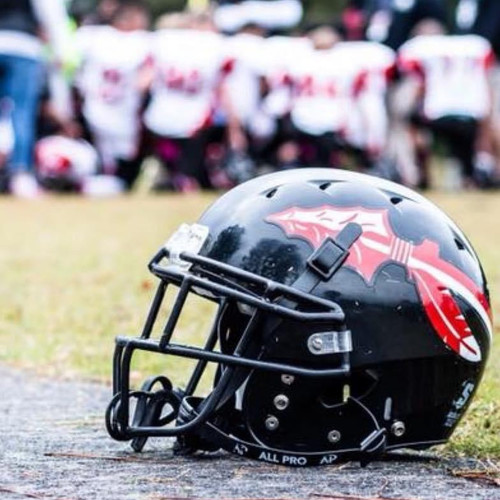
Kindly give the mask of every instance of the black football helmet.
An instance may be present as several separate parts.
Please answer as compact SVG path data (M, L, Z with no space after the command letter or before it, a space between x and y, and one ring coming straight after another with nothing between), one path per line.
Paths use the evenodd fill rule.
M414 191L381 179L334 169L299 169L263 176L236 187L216 201L193 226L183 225L150 261L149 269L160 281L141 337L117 337L114 358L113 398L106 413L107 430L116 440L131 440L135 450L141 450L148 436L175 436L178 452L225 450L264 461L295 466L316 465L354 459L366 463L397 447L421 449L447 441L467 408L481 379L493 336L488 288L478 257L459 228L435 206ZM131 359L136 351L148 351L163 356L178 356L198 360L186 386L175 389L165 373L148 379L140 390L130 388ZM177 322L190 293L217 304L217 313L203 348L172 342ZM168 286L179 288L161 336L153 340L151 333ZM205 397L196 396L196 388L209 362L216 365L212 391Z

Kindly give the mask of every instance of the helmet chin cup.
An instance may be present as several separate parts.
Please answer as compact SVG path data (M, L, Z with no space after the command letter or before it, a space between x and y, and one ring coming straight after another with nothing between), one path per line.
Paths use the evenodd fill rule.
M183 394L173 389L170 380L163 376L156 376L147 378L138 391L129 391L127 403L135 399L135 407L133 411L131 427L135 428L152 427L164 427L176 419ZM138 452L142 450L148 439L147 435L132 437L128 434L128 425L123 423L120 413L123 402L118 392L109 404L106 413L106 427L114 439L121 440L131 440L131 447ZM155 385L160 387L155 389Z
M137 395L137 401L132 420L132 427L163 427L176 419L179 409L181 399L181 395L176 392L174 392L170 380L163 376L149 377L143 384L140 391ZM147 440L147 436L132 438L131 445L135 452L141 452ZM160 385L160 389L154 390L154 385ZM165 413L165 408L169 410Z

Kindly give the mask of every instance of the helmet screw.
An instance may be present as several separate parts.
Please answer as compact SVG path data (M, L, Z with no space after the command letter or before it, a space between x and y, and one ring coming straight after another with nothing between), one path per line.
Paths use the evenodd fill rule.
M311 346L313 350L317 351L321 351L323 347L323 341L320 337L316 337L311 340Z
M265 425L268 430L272 431L276 430L279 426L279 421L275 416L271 415L267 417L265 421Z
M341 433L337 430L333 430L329 432L327 437L329 442L333 444L335 444L339 442L341 438Z
M396 437L401 437L405 434L406 430L406 428L405 424L401 421L396 421L391 425L391 430L392 434Z
M289 403L289 398L283 394L279 394L274 398L273 403L274 401L274 406L279 410L284 410L288 407Z
M287 385L291 385L294 381L295 380L294 376L285 374L284 373L281 377L281 381L285 384Z

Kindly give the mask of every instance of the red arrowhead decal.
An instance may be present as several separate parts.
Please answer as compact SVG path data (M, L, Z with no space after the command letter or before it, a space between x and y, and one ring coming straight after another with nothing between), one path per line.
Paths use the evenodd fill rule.
M464 273L440 257L438 244L427 239L419 245L398 238L394 233L389 222L387 209L369 209L361 207L337 207L326 205L316 208L293 207L267 217L266 221L277 225L290 237L302 238L311 244L313 248L318 248L326 237L334 238L349 222L359 223L363 231L361 236L351 248L349 256L344 265L356 271L370 284L377 270L386 262L396 262L405 266L417 289L428 319L441 339L454 351L468 361L479 362L482 357L479 345L461 312L453 294L459 295L471 304L483 320L490 335L492 330L490 305L482 289Z

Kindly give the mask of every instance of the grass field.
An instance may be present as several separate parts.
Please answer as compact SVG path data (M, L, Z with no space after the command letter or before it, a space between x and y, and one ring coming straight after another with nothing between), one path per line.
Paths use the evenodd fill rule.
M29 203L0 198L0 361L55 376L71 377L76 375L109 382L114 336L119 333L135 334L139 332L155 286L155 280L149 275L146 266L151 256L182 221L193 222L212 199L213 195L179 196L172 195L161 197L137 195L122 199L89 201L75 198L51 198ZM458 195L435 193L430 197L461 226L472 241L481 258L489 280L495 314L500 319L500 194L465 193ZM500 350L497 327L496 338L484 382L466 419L444 451L454 453L461 453L500 460ZM181 318L180 331L184 342L197 340L210 312L205 304L197 303L191 316ZM165 369L159 359L140 359L133 374L138 380L156 370ZM180 379L187 365L176 362L175 371Z

